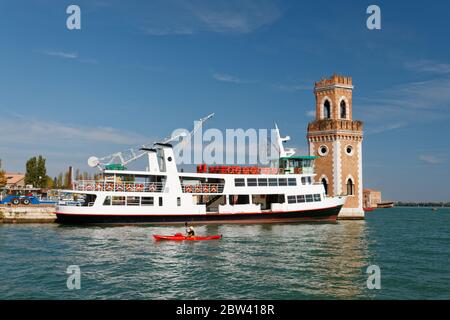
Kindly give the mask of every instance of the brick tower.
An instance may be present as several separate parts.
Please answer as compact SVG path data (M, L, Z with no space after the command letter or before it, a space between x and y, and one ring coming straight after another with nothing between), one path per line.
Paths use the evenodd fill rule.
M310 154L319 157L315 162L316 181L324 184L328 196L343 195L348 195L347 200L339 215L339 219L364 219L363 205L362 158L363 123L352 119L352 96L353 86L351 77L334 75L329 79L323 79L315 84L314 90L316 101L316 116L315 121L309 123L307 136Z

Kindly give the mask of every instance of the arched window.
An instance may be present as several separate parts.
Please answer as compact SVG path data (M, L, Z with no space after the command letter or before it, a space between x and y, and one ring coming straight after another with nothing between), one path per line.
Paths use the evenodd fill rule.
M323 177L321 181L323 185L325 190L325 194L328 195L328 184L326 179L324 178Z
M347 181L346 185L347 187L347 195L354 195L354 184L352 179L350 177Z
M347 117L347 111L346 104L344 100L342 100L340 104L340 118L342 119L346 119Z
M326 100L324 103L324 118L326 119L330 119L331 117L331 106L329 100Z

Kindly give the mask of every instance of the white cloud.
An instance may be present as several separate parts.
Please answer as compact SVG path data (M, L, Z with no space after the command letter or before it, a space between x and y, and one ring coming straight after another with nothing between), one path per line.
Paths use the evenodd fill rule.
M52 121L36 120L29 120L15 116L0 119L0 156L9 171L23 171L25 162L29 158L40 154L47 158L47 168L50 175L56 175L59 171L64 170L70 165L87 169L86 160L89 156L94 155L102 156L125 149L129 146L133 146L152 141L148 138L135 133L120 130L108 127L92 126L83 126L69 125Z
M446 63L437 62L432 60L424 59L412 62L406 62L405 65L406 68L412 71L426 73L430 73L439 75L450 74L450 64Z
M40 52L46 55L53 56L54 56L66 59L76 59L78 58L78 54L77 53L58 51L44 51Z
M250 1L232 0L222 1L210 1L206 2L192 1L188 1L188 7L193 14L203 23L208 30L220 33L250 33L264 26L270 25L279 19L282 15L282 11L274 2L267 0Z
M310 90L312 90L312 86L310 85L275 85L274 87L279 90L283 91L292 92Z
M224 34L248 34L274 23L282 16L283 12L275 2L271 0L221 0L209 1L187 0L180 1L176 0L172 1L155 1L149 4L145 12L144 23L145 27L140 28L149 35L157 36L178 35L190 35L202 32L212 32Z
M362 118L367 124L368 132L376 133L388 130L391 130L414 123L435 121L449 117L450 99L450 78L444 77L429 80L407 83L394 86L390 88L376 92L375 97L365 98L355 98L354 103L359 106L355 111L354 118L358 118L358 113L362 112ZM380 122L384 125L379 126Z
M439 164L444 162L444 160L438 156L436 155L420 155L419 158L422 161L428 164L433 165Z
M392 123L384 124L380 126L377 126L369 128L369 130L367 130L367 134L374 134L383 133L383 132L395 130L406 126L408 124L405 122L394 122Z
M316 111L314 110L310 110L306 112L306 115L309 117L315 117L316 115Z
M237 77L228 74L218 73L214 73L213 76L214 79L218 81L225 82L235 83L236 84L251 83L252 81L241 79Z
M146 28L142 28L146 34L153 36L157 36L176 35L191 35L195 33L196 33L192 28L186 27L144 27Z

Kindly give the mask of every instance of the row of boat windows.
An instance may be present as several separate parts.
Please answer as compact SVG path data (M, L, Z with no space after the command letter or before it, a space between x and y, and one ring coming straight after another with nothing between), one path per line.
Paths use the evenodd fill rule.
M124 206L126 205L131 206L153 206L155 205L155 201L154 197L149 197L127 196L129 197L121 196L107 196L104 201L103 205L107 205ZM163 199L162 197L158 197L158 204L159 206L163 206Z
M296 203L315 202L320 202L321 200L321 195L319 194L310 194L306 195L302 195L292 196L288 196L287 199L289 204Z
M250 187L263 186L261 187L268 186L297 186L297 179L295 178L249 178L245 179L241 178L235 178L235 187L243 187L247 186ZM302 185L312 184L312 180L311 177L302 177L301 180Z

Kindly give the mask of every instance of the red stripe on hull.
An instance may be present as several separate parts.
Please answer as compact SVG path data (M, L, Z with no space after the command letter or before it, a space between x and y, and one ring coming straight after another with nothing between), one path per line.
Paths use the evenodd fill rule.
M259 213L211 214L183 215L176 214L156 215L110 215L86 214L56 213L57 217L57 222L72 224L134 224L138 223L145 224L171 225L182 224L186 222L193 222L201 224L220 224L224 223L241 224L270 223L312 222L329 221L336 221L340 210L341 206L329 208L299 211Z

